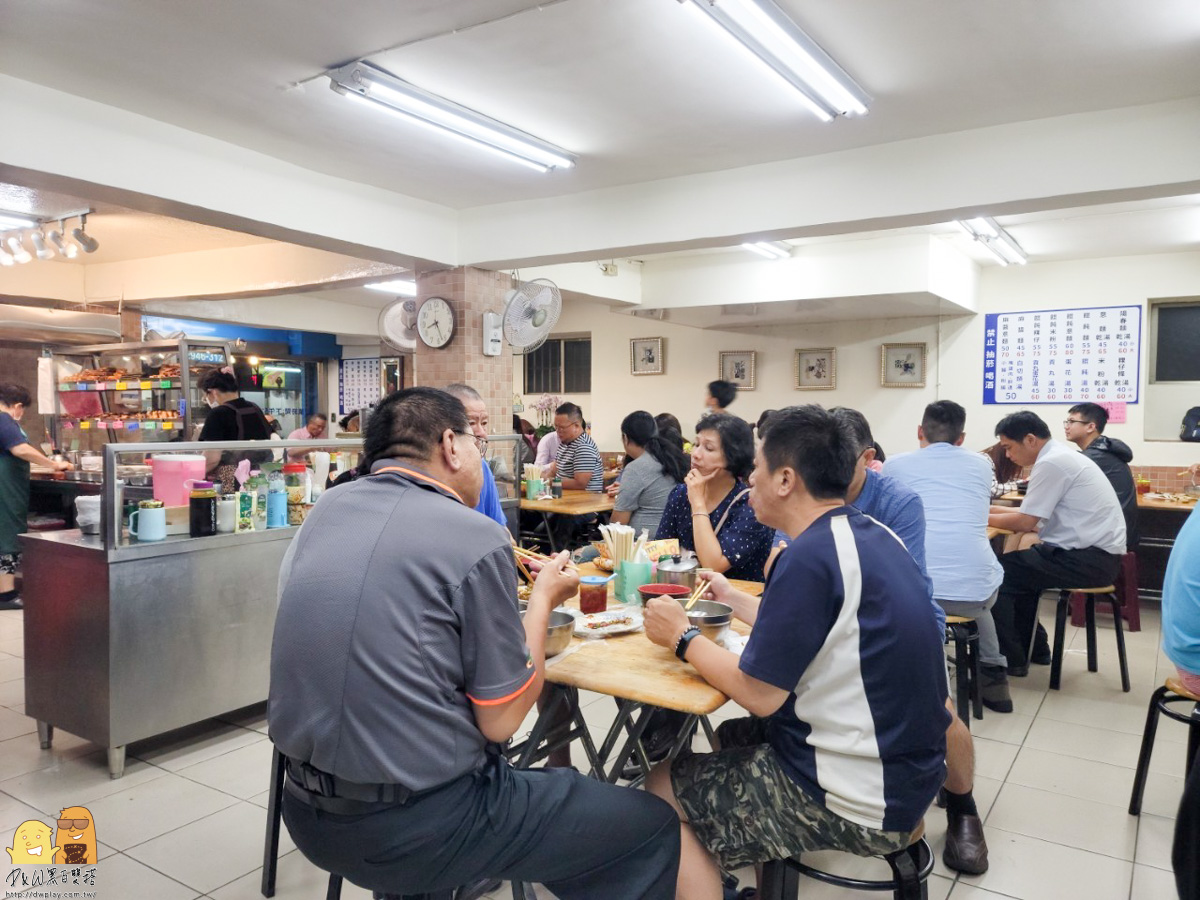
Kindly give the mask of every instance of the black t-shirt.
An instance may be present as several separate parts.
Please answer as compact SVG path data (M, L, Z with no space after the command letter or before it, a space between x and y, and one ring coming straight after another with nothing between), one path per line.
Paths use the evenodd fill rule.
M269 440L271 435L270 426L261 410L256 404L238 397L210 410L198 439L204 441ZM271 458L270 451L248 451L237 454L225 453L219 464L223 465L249 458L252 462L261 462Z

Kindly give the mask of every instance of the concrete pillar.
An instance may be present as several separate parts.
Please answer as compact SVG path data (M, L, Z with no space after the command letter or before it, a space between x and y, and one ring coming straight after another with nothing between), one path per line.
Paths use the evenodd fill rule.
M512 278L506 273L467 267L459 267L422 273L417 276L417 306L435 295L448 301L455 314L455 332L448 345L440 349L429 348L418 338L413 361L413 385L443 387L452 382L465 382L477 390L488 405L491 432L496 433L511 433L514 357L506 342L499 357L488 357L483 354L483 313L487 311L503 314L507 292L512 288Z

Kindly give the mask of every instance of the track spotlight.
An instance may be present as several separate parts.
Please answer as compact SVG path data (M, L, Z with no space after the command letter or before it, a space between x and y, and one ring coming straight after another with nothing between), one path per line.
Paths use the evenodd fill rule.
M14 263L13 257L6 251L0 248L0 266L5 267L12 267Z
M78 256L79 250L76 244L64 240L63 234L65 231L65 225L61 221L58 229L53 229L48 233L47 238L61 256L72 260Z
M37 258L43 260L48 260L54 257L54 251L47 246L45 237L40 230L35 230L30 233L30 239L35 251Z
M13 259L16 263L27 263L31 261L33 257L23 246L18 236L12 236L7 238L5 242L10 249Z
M72 236L82 250L86 253L94 253L99 247L98 241L85 233L86 224L86 214L80 216L80 225L72 231Z

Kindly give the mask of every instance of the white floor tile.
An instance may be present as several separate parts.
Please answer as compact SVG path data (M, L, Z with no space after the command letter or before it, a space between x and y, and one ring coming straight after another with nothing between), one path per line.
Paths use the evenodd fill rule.
M1137 819L1118 807L1039 790L1009 783L1003 787L985 822L989 830L997 829L1116 858L1133 861L1136 843Z
M36 733L37 726L35 720L9 708L0 708L0 741L27 734Z
M1098 762L1103 762L1135 768L1140 747L1140 737L1110 730L1040 718L1030 728L1025 746Z
M48 824L51 817L39 809L28 805L5 793L0 793L0 836L7 841L12 835L17 826L26 821L33 820L43 821ZM7 858L2 861L7 862Z
M89 808L95 818L99 836L117 849L124 850L152 839L236 803L236 798L169 773L162 777L91 802Z
M266 702L252 705L248 707L216 717L223 721L266 734L267 730Z
M24 642L23 637L11 637L5 636L0 642L0 652L16 658L24 658Z
M1170 900L1178 896L1173 873L1154 867L1143 865L1135 865L1132 882L1132 888L1129 896L1131 900Z
M181 776L243 799L247 799L262 792L269 787L272 760L274 755L274 745L268 740L262 740L222 755L178 770Z
M0 706L11 708L14 706L23 706L25 699L25 680L24 677L10 681L0 683Z
M101 864L96 867L96 897L149 898L156 900L194 900L200 893L125 855L117 854L103 859Z
M959 881L954 885L950 895L950 900L1013 900L1005 895L985 890L965 882Z
M63 732L56 732L51 748L47 750L41 749L36 733L23 735L0 742L0 781L53 765L56 760L61 759L73 758L95 752L96 746L79 737Z
M1126 900L1129 895L1133 863L990 827L987 832L990 868L988 872L980 876L960 876L960 883L965 883L1021 900L1063 900L1067 898L1087 898L1091 900Z
M202 893L208 893L261 867L267 813L259 807L240 801L234 805L132 848L126 854ZM281 834L280 853L287 853L295 848L285 828Z
M1133 781L1134 771L1128 767L1092 761L1036 749L1026 746L1020 750L1015 763L1007 779L1008 783L1091 801L1109 804L1125 810L1128 806Z
M1016 712L1005 714L990 713L986 711L983 720L972 720L971 729L974 736L1010 744L1020 745L1024 740L1034 720L1032 715Z
M1170 871L1172 870L1171 853L1174 834L1175 820L1143 813L1140 817L1139 824L1135 860L1139 865L1147 865Z
M1017 745L986 739L976 735L973 741L975 753L975 771L977 777L982 776L1003 781L1007 776L1020 749Z
M24 678L25 671L23 658L11 656L0 660L0 682L6 682L18 679Z
M214 719L174 731L167 734L131 745L127 753L169 771L178 771L184 768L227 753L248 745L266 740L262 733Z
M1145 725L1145 711L1144 704L1140 706L1081 697L1062 691L1057 692L1051 691L1047 695L1039 712L1039 718L1048 719L1101 728L1141 736Z
M165 771L138 760L127 760L124 776L120 779L110 779L108 772L106 751L97 751L89 754L69 759L57 758L52 765L0 782L0 790L50 815L55 815L65 807L75 805L87 805L91 802L163 776Z

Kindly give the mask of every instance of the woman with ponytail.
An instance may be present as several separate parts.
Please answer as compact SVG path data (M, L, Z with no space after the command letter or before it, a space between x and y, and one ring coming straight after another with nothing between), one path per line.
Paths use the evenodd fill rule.
M630 524L638 533L645 527L652 538L655 533L668 497L673 489L683 481L690 467L689 459L682 453L678 434L661 435L652 415L644 411L636 411L626 416L621 425L622 441L629 461L623 469L612 519L613 523Z

